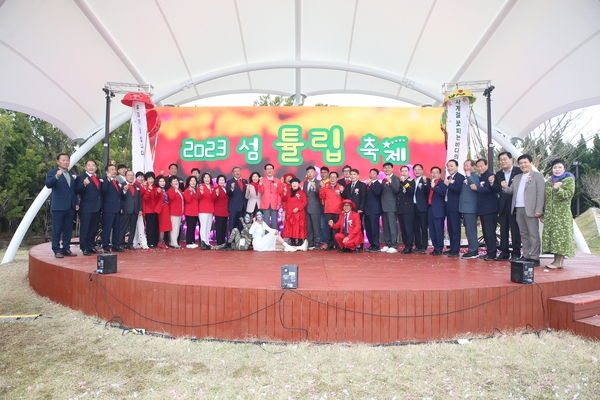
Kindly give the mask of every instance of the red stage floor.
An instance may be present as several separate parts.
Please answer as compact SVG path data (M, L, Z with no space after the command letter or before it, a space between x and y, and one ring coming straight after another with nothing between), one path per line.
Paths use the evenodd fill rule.
M564 270L544 270L543 265L551 261L543 258L541 268L535 268L535 285L523 285L510 282L510 263L460 259L416 254L407 255L378 253L346 254L335 251L273 252L204 251L195 249L118 252L118 273L109 275L90 274L96 269L96 256L55 259L48 243L30 250L29 282L36 292L64 305L107 320L119 316L124 325L177 336L296 341L389 343L399 341L419 341L451 338L464 334L488 334L496 330L531 327L538 329L547 327L547 299L600 289L600 257L581 254L567 262ZM299 288L295 290L281 290L281 267L285 264L298 264Z

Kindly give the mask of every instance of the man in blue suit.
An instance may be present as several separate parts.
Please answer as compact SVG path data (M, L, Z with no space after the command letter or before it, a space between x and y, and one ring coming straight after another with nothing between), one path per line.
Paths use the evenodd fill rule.
M488 170L488 161L482 158L476 161L476 166L480 179L479 185L475 185L471 184L471 189L476 190L478 194L477 199L477 214L480 218L484 238L487 250L487 255L482 258L486 261L491 261L496 259L497 246L496 241L496 216L498 212L498 196L493 190L492 186L493 182L493 173Z
M426 254L426 250L428 246L428 210L429 206L428 201L429 195L431 188L431 180L427 179L423 174L423 166L420 164L414 164L413 171L415 175L415 189L413 197L414 211L414 230L415 252L422 254Z
M120 221L121 203L122 189L116 180L117 172L115 165L109 165L105 168L106 174L106 178L102 184L103 200L102 229L102 246L105 253L116 252L123 252L119 237ZM112 235L112 244L111 242Z
M444 220L446 215L445 198L447 189L441 176L442 172L440 167L435 166L430 169L431 175L431 189L428 201L429 205L428 214L428 227L433 247L433 251L429 253L434 256L438 256L442 255L444 244Z
M78 208L78 200L75 191L75 179L69 171L70 157L67 153L59 153L57 157L57 162L58 168L52 170L47 173L45 185L52 190L51 198L52 232L52 249L56 258L64 258L64 256L77 256L70 249L70 243L72 235L73 223L75 212ZM62 238L62 247L61 244L61 236Z
M364 224L367 236L370 246L367 252L380 252L379 237L379 225L382 212L381 200L381 196L383 189L382 183L378 181L379 169L374 168L369 171L369 181L366 188L364 215Z
M451 257L459 257L461 234L461 228L459 206L459 202L460 194L464 185L464 176L458 172L458 161L453 159L448 161L446 166L448 175L443 183L447 190L445 198L446 206L446 217L448 233L450 241L450 250L446 254Z
M227 181L225 188L229 199L228 202L228 210L229 214L228 227L230 233L236 226L241 233L243 229L240 218L244 217L246 210L246 200L245 196L247 180L241 178L241 167L235 166L232 170L233 178Z
M476 190L480 183L479 176L474 172L476 165L475 161L471 160L466 160L463 165L463 169L466 177L464 181L465 186L461 192L459 202L459 210L463 217L468 244L468 251L460 257L463 259L471 259L479 257L478 250L479 245L477 231L477 204L478 194Z
M102 204L102 198L101 183L99 179L96 175L97 167L95 160L88 160L86 163L86 172L77 177L75 187L75 191L80 197L80 206L79 210L80 226L80 248L84 256L89 256L93 253L96 253L95 244L95 238L98 228L100 220Z

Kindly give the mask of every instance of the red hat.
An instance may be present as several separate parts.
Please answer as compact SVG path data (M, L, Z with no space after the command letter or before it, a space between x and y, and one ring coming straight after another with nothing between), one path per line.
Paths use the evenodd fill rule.
M132 107L133 101L137 101L145 103L147 109L151 109L155 107L151 99L147 94L139 92L128 92L121 101L126 106Z
M354 203L350 200L348 199L346 199L342 201L342 206L346 204L349 204L353 210L356 207Z
M295 174L291 173L288 173L284 174L282 178L285 183L287 177L290 176L293 178L297 178Z

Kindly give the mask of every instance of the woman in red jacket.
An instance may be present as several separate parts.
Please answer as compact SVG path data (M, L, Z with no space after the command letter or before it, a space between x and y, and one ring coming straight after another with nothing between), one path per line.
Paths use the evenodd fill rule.
M288 193L282 197L286 211L286 213L282 237L291 238L291 246L300 246L306 240L306 219L305 208L308 202L306 194L300 188L300 180L297 178L292 178L290 182L291 185Z
M228 215L228 198L225 187L227 179L223 174L217 176L217 184L214 189L213 193L215 222L216 240L217 245L220 245L226 242Z
M168 192L169 206L172 229L170 233L170 247L178 249L182 247L178 243L181 221L183 213L185 201L184 200L183 194L179 187L179 178L176 176L172 176L170 180L170 187L167 192Z
M151 248L156 248L158 243L159 229L158 215L156 211L156 207L161 198L160 193L158 193L158 188L155 184L155 176L153 172L147 172L145 176L146 178L146 187L143 196L142 208L146 219L146 227L148 247Z
M200 232L200 244L202 250L211 250L210 239L210 233L212 229L212 225L214 210L214 204L213 193L215 190L212 183L212 176L207 171L201 175L201 183L198 188L199 194L199 210Z
M170 209L169 204L168 193L166 187L166 177L160 175L155 179L158 186L157 192L158 192L160 196L160 200L157 201L156 207L156 211L158 215L159 237L157 247L164 249L168 249L164 241L164 236L165 232L170 232L172 228L170 216Z
M198 211L199 197L197 191L197 181L194 175L187 178L186 187L184 193L184 212L186 223L186 248L196 248L199 246L195 242L195 234L196 226L198 223Z

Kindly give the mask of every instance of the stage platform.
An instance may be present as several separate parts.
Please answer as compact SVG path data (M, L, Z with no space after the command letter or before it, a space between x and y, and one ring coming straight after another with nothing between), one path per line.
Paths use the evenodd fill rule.
M500 331L522 328L543 329L552 321L562 321L560 315L552 315L547 303L550 298L600 290L600 257L582 254L566 261L564 270L548 270L543 267L552 260L542 258L542 267L535 268L535 284L517 284L510 281L510 262L487 262L480 259L463 260L444 256L413 254L362 253L358 254L319 250L293 253L273 252L268 253L190 249L142 250L118 253L118 273L107 275L93 274L97 261L96 256L85 257L76 249L78 257L54 258L50 243L31 248L29 259L29 282L36 292L58 303L105 320L119 317L126 326L183 337L253 340L289 341L387 343L440 340L465 335L485 335ZM281 290L281 266L285 264L298 264L299 289Z

